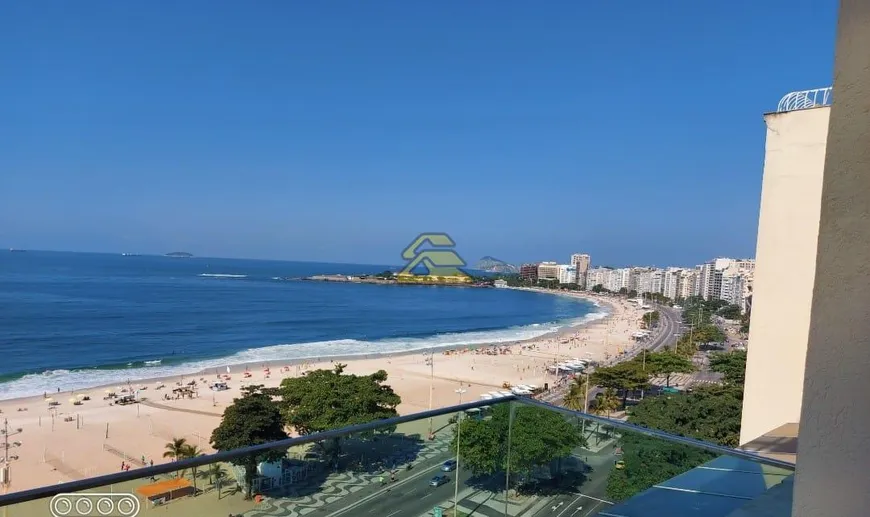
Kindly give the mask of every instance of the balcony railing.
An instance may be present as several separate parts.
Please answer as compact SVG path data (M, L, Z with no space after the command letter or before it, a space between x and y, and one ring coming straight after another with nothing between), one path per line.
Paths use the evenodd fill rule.
M832 87L792 92L785 95L778 103L777 112L786 112L807 109L822 106L829 106L832 102Z
M575 412L523 397L506 398L474 402L261 445L0 496L0 515L7 517L105 515L187 517L341 516L370 515L385 517L452 516L455 506L459 515L545 516L602 516L679 515L674 509L705 506L705 517L725 517L793 475L793 464L596 416ZM245 462L258 466L251 481L254 497L246 498ZM427 436L432 418L434 435Z

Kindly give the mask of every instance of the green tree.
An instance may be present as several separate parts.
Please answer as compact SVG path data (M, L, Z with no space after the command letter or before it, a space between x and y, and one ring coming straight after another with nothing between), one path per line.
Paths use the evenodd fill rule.
M221 480L226 477L226 472L223 467L220 463L212 463L208 465L207 471L207 475L209 479L209 483L214 486L218 493L218 499L220 499L221 484Z
M511 474L527 474L535 468L570 455L575 448L585 445L585 440L578 428L557 412L537 407L517 405L513 406L514 420L509 432L510 404L502 404L494 407L490 418L482 420L468 418L462 420L459 443L461 462L476 475L489 475L504 471L509 466ZM455 433L451 448L456 451L457 437ZM510 444L510 454L508 458L508 444Z
M591 405L591 412L595 414L607 416L609 419L611 413L619 409L621 403L613 388L605 388L604 392L599 392L595 397Z
M564 406L575 411L583 411L588 408L586 398L588 394L588 388L586 382L586 377L582 375L579 375L574 377L570 384L567 392L563 399Z
M747 355L746 351L734 351L728 353L724 352L711 354L709 364L710 370L724 374L724 382L736 385L743 386L745 382L745 375Z
M601 293L605 290L602 284L595 284L591 289L592 292L597 293Z
M402 400L389 385L384 384L388 376L386 371L382 370L370 375L361 376L343 373L345 365L337 364L333 370L317 370L300 377L284 379L275 393L281 397L279 404L285 422L301 435L305 435L398 416L396 408Z
M631 391L635 391L647 388L649 378L646 372L642 370L641 365L634 361L626 361L607 367L598 368L592 373L590 382L597 386L604 388L611 388L622 392L623 407L626 404L628 395Z
M734 304L724 306L717 311L717 315L725 319L730 320L739 320L741 316L741 310L739 306Z
M197 457L203 455L203 451L196 445L186 444L183 451L183 456L185 459ZM192 467L192 478L194 486L194 495L196 495L197 490L197 486L196 482L198 475L198 467Z
M645 353L645 359L636 358L634 361L645 361L644 370L651 376L655 377L664 375L666 378L666 386L670 386L670 378L673 373L692 373L695 369L693 363L683 356L672 352L664 351L662 352Z
M164 458L171 458L174 462L184 458L184 454L186 450L187 444L185 438L173 438L172 441L165 444L166 451L162 454Z
M641 319L641 324L642 328L650 329L655 327L658 323L660 319L660 313L657 311L651 311L644 314Z
M647 398L632 408L628 421L635 424L671 433L695 438L735 448L739 442L740 423L742 407L742 390L736 386L709 385L696 388L690 393L666 395Z
M713 459L715 456L702 450L684 445L676 444L645 436L638 433L628 432L621 435L618 442L623 451L622 460L625 466L621 469L612 468L609 474L606 492L609 497L617 501L624 500Z
M233 403L225 409L220 425L211 434L211 444L217 451L225 451L267 443L287 438L282 417L277 405L268 394L264 393L261 386L250 386L244 390L241 398L234 399ZM234 460L234 464L241 466L245 469L246 497L251 498L253 480L256 474L257 466L260 462L274 462L285 456L285 451L271 449L255 454L250 454Z

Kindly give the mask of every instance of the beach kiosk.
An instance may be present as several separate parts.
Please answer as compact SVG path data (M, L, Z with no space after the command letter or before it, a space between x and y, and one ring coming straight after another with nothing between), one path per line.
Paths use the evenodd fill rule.
M163 504L178 498L194 494L194 488L186 478L174 478L167 480L161 481L143 486L136 489L137 494L145 498L155 506Z

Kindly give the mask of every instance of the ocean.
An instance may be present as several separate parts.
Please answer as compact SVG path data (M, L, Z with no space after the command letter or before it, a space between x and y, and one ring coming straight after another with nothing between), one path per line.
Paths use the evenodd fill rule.
M227 365L404 352L434 348L525 340L604 316L600 309L591 303L565 297L504 289L372 285L303 281L298 278L318 274L378 273L386 266L205 258L188 258L32 251L20 253L0 252L0 399L37 395L59 388L64 391L133 380L193 373L210 368L224 369Z

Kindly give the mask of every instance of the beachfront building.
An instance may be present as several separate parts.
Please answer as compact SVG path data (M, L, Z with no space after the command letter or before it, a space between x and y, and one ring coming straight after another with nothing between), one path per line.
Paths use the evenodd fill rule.
M576 281L581 289L585 288L587 275L591 262L590 255L586 254L575 253L571 255L571 264L576 267Z
M684 299L695 296L697 283L697 272L693 269L683 269L680 273L680 278L678 286L678 294L677 298Z
M663 274L663 287L662 294L667 297L673 300L678 298L679 292L679 285L681 278L682 269L672 267L666 269Z
M720 299L729 303L743 307L743 299L744 293L743 276L730 268L722 272L721 281L721 286Z
M664 270L655 268L649 268L639 274L637 284L638 285L637 290L638 294L653 293L662 293L664 282Z
M537 270L537 276L539 280L559 280L559 265L555 262L550 261L548 262L542 262L538 265Z
M524 280L529 281L533 283L538 280L538 263L526 263L521 265L520 270L520 277Z
M560 264L558 271L558 280L560 284L576 284L577 280L577 270L575 266L570 264Z
M609 282L610 273L612 269L604 267L597 268L588 269L585 289L590 290L597 285L600 285L605 288Z

